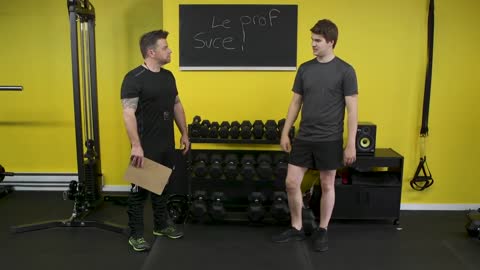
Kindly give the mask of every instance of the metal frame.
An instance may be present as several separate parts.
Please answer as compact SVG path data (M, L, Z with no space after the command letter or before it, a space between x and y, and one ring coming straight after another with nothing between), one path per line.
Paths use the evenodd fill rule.
M72 71L74 98L75 126L76 134L77 165L79 178L79 182L84 182L86 177L84 170L84 143L83 133L86 132L86 139L94 141L95 152L97 153L97 167L101 172L100 155L100 146L99 133L98 112L97 89L96 62L95 43L95 11L93 5L87 0L68 0L68 5L71 31L70 35L71 41ZM89 106L90 118L85 119L85 130L83 129L81 92L80 79L80 68L79 57L77 19L82 23L87 25L89 36L89 42L88 46L90 61L89 70L90 80L88 85L90 90L91 104L82 104L85 106Z

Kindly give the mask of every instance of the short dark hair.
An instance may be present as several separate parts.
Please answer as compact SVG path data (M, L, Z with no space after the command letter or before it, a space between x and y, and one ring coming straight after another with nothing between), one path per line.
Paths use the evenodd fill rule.
M156 30L143 34L141 37L139 42L140 46L140 48L143 58L145 58L148 50L156 46L156 44L159 39L166 39L169 33L167 31L161 30Z
M315 34L322 35L325 39L327 42L334 41L333 46L333 48L335 48L338 38L338 29L336 25L331 21L327 19L322 19L317 22L310 30L311 32Z

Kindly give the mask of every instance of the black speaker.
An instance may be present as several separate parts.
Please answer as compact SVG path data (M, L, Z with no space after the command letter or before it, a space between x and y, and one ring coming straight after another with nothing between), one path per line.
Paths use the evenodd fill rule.
M375 151L376 133L376 125L372 123L368 122L359 122L358 125L356 137L356 149L357 155L374 155Z

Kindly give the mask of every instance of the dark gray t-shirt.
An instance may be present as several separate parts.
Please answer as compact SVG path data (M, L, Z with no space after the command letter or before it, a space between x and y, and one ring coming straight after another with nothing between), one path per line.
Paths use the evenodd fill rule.
M302 64L299 68L294 82L293 91L298 94L302 95L302 116L299 131L296 137L301 140L316 142L343 140L343 131L345 111L345 96L354 95L358 93L357 81L355 71L352 66L336 56L334 59L327 63L320 63L316 58Z

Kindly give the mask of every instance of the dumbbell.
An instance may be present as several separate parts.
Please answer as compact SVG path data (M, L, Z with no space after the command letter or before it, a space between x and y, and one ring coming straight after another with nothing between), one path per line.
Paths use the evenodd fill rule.
M281 137L281 133L282 134L286 119L285 118L278 120L278 136ZM288 135L291 140L294 136L294 131L293 127L289 130Z
M252 133L254 138L257 139L262 139L264 134L264 125L263 121L259 120L255 120L254 124L253 125Z
M70 181L68 190L64 191L63 195L63 199L66 200L75 200L75 196L78 192L78 182L74 180Z
M190 207L190 212L194 219L199 219L203 217L207 212L207 192L203 190L196 190L193 194L193 199L192 203Z
M263 180L269 180L271 179L273 174L272 163L272 158L270 154L266 153L263 153L258 155L257 160L257 170L256 170L259 177Z
M231 124L229 132L231 138L234 139L238 139L240 135L240 123L237 121L233 121Z
M274 173L277 178L285 178L287 173L288 165L288 157L286 153L278 153L274 155L274 160L275 168Z
M4 167L1 164L0 167L0 182L2 182L4 180L5 176L14 176L14 173L12 172L6 172Z
M223 158L221 154L215 153L210 156L210 160L209 173L211 178L216 179L220 179L223 173L222 162L223 162Z
M180 224L184 223L188 213L188 201L186 196L184 195L177 194L173 194L169 196L168 195L167 206L167 212L170 219L176 224Z
M250 139L252 135L252 125L250 121L246 120L244 121L243 121L240 127L240 135L242 138L243 139Z
M191 126L191 137L200 137L200 130L201 126L200 121L201 123L201 117L197 115L197 116L194 117Z
M211 217L214 221L219 221L224 220L224 219L226 215L226 211L224 206L225 196L223 192L213 192L211 197L211 201L209 213Z
M280 119L277 124L278 129L279 133L280 136L283 130L283 128L285 124L286 119L284 118L282 119Z
M238 174L238 162L239 164L238 156L235 154L231 153L226 155L225 158L224 174L228 180L235 180Z
M273 197L271 209L271 213L274 219L278 221L285 221L289 219L290 217L290 211L288 205L288 201L286 192L282 191L276 191L274 192L273 193Z
M0 186L0 198L7 195L8 194L13 191L13 187L11 186ZM14 173L12 172L6 172L4 167L1 164L0 166L0 182L2 182L6 176L14 176Z
M199 153L195 156L194 161L193 171L195 175L195 176L200 177L202 178L207 176L208 172L208 167L207 169L208 161L208 155L205 153Z
M263 205L263 204L265 200L265 196L260 192L253 192L249 195L248 199L250 203L247 211L249 220L253 222L260 222L265 216L265 209Z
M200 136L204 138L207 138L209 134L209 130L211 125L209 120L203 120L201 124L200 131Z
M212 122L209 129L209 133L208 137L213 138L217 138L218 136L219 123L215 121L213 122Z
M278 135L277 124L275 120L267 120L265 124L265 136L267 140L274 140L278 139Z
M255 157L251 154L246 154L242 156L241 162L242 168L241 166L240 172L244 179L249 180L253 179L256 173L255 166Z
M219 135L220 138L227 139L229 135L229 133L230 125L228 121L223 121L220 125L220 127L218 131Z

